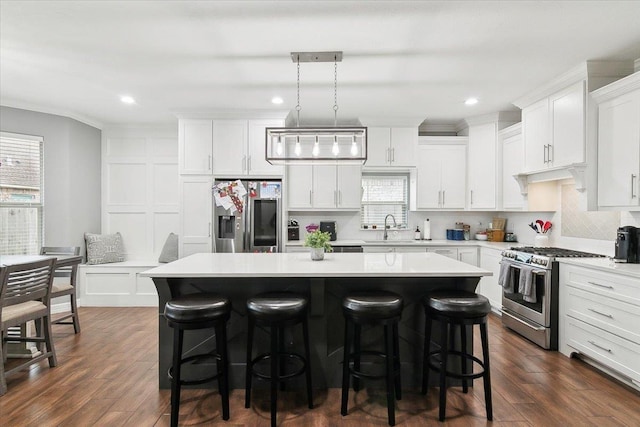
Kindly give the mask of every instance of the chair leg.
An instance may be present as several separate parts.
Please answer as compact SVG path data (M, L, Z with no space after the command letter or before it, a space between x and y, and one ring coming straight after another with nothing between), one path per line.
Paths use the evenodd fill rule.
M80 333L81 329L80 327L78 310L77 306L76 293L74 292L70 295L70 299L72 318L73 322L74 332L76 334Z
M399 338L398 323L393 323L393 333L394 355L394 373L397 369L397 375L395 375L395 394L397 400L402 400L401 387L401 362L399 348Z
M305 317L302 324L303 330L303 338L305 350L306 368L306 377L307 389L308 405L309 409L313 409L313 397L311 371L311 361L310 348L308 326L308 321L306 317Z
M4 353L3 349L4 337L1 331L0 332L0 396L4 395L5 394L7 390L7 386L5 377L4 364Z
M492 399L491 392L490 369L488 341L487 327L485 323L480 324L481 337L483 352L484 373L483 377L484 381L484 385L485 401L486 408L487 418L490 422L493 419L492 414Z
M49 367L53 367L57 366L57 359L54 345L53 341L52 326L50 316L46 316L42 318L43 325L44 340L47 351L49 355L48 359Z
M446 399L446 375L448 355L448 343L449 323L442 321L441 324L441 341L442 345L440 355L441 353L440 376L440 391L439 414L439 421L445 421Z
M218 369L218 386L221 397L222 405L222 416L223 420L229 420L229 397L228 374L228 356L226 332L226 322L222 322L221 324L216 326L216 342L217 352L220 356L220 360L216 362Z
M466 338L467 340L466 328L467 326L463 324L460 325L461 337L461 351L463 354L467 354L467 345ZM467 361L466 357L461 357L461 370L462 374L467 374ZM468 382L466 378L462 380L463 389L463 393L468 393Z
M353 339L354 355L354 361L353 363L354 371L360 371L361 363L360 355L361 347L361 335L362 327L358 324L354 324L354 335ZM353 377L352 382L353 386L353 390L357 392L360 390L360 379L356 377Z
M395 362L393 338L390 325L385 325L384 328L386 363L386 380L387 396L388 418L388 422L391 427L395 425L395 392L394 368Z
M351 333L351 329L349 320L345 318L344 344L343 351L343 366L342 389L341 416L347 416L348 398L350 377L349 366L349 357L351 346L352 338Z
M278 341L279 353L285 353L284 327L279 327L278 330ZM279 369L280 375L284 375L286 362L285 358L280 355L279 358ZM286 390L285 381L284 380L279 382L281 392L282 391Z
M255 323L255 321L249 316L248 320L247 343L246 361L245 378L245 408L250 408L250 404L252 383L252 345Z
M174 330L173 355L173 361L171 371L172 376L171 389L171 427L178 427L180 397L181 365L183 338L184 331L176 327Z
M271 400L270 404L271 420L271 427L276 427L277 409L278 379L279 373L279 362L278 351L279 347L278 336L278 327L271 327L271 377L270 381L271 389Z
M432 322L431 318L427 314L425 322L425 335L423 351L423 369L422 390L422 394L425 395L427 394L429 379L430 368L429 365L429 357L431 337Z

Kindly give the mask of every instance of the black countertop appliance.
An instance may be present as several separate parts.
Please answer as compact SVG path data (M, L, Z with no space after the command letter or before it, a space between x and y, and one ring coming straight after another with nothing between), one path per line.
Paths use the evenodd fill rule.
M336 223L335 221L321 221L320 224L320 231L324 232L328 232L331 236L330 240L333 241L337 240Z
M639 252L638 248L640 236L640 229L633 226L625 226L618 228L615 246L615 254L614 261L624 263L640 263Z

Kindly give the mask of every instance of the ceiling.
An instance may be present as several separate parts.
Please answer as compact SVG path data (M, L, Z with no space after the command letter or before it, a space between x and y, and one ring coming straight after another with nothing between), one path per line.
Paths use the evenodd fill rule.
M66 115L95 125L175 123L177 112L256 109L296 111L296 66L289 57L292 51L343 51L343 61L338 64L338 120L345 123L359 119L370 125L377 120L440 123L455 122L463 118L516 108L510 102L587 60L640 59L640 1L431 1L415 2L389 1L346 2L342 1L236 2L208 1L0 1L0 104ZM302 124L333 121L333 63L302 63L300 78L300 116ZM126 94L135 98L136 105L124 105L119 98ZM480 102L471 108L463 103L467 97L477 97ZM271 98L277 95L285 100L281 106L272 105Z

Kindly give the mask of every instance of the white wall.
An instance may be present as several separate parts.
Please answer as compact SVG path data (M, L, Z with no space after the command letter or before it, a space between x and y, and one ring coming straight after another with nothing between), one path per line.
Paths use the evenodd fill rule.
M102 234L119 232L122 234L127 260L157 260L169 232L178 233L178 200L178 134L176 125L170 126L140 127L118 127L108 128L103 131L102 146L103 159L102 166Z
M0 111L0 131L41 136L44 140L44 215L45 223L44 246L81 246L84 254L84 232L100 232L100 194L101 130L66 117L1 106Z

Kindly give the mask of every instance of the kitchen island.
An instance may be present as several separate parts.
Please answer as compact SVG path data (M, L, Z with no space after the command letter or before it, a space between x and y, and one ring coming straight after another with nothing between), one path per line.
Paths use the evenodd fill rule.
M312 261L308 253L236 254L198 253L141 273L153 279L159 296L158 326L159 336L159 388L170 388L167 372L171 361L172 332L163 316L164 304L172 298L183 295L208 292L225 295L231 300L233 308L227 331L230 363L230 384L232 388L244 388L244 373L246 356L246 299L258 293L270 291L291 291L307 295L310 299L309 321L314 388L340 387L341 382L341 365L344 322L341 309L341 300L349 291L383 289L398 293L404 297L405 307L399 329L401 340L400 352L402 361L403 387L417 387L421 370L422 345L424 334L424 316L420 298L430 291L438 289L459 289L474 291L481 277L491 275L491 272L433 253L326 253L324 261ZM195 331L185 335L185 354L207 351L213 348L215 341L211 331ZM255 334L254 351L263 352L269 348L268 333L258 328ZM285 345L299 351L302 344L300 328L289 329ZM363 345L380 342L378 330L363 330ZM201 365L185 367L186 375L201 375L215 366Z

